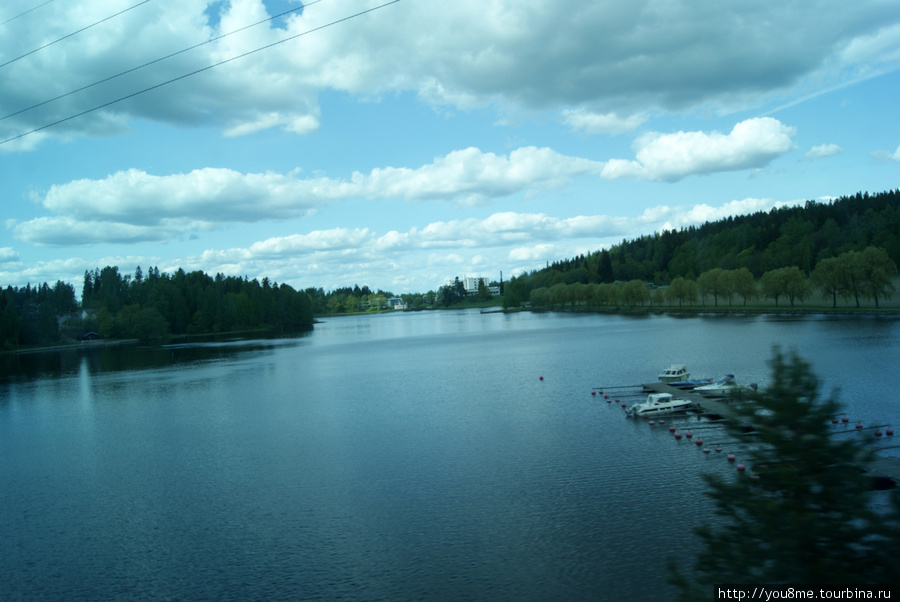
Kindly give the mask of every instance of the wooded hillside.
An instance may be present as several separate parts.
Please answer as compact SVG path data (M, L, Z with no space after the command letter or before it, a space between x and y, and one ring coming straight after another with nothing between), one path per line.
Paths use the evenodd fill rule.
M700 285L704 279L700 276L718 271L746 279L745 272L757 286L756 292L760 293L764 274L794 267L802 277L812 277L817 266L827 259L850 258L870 248L882 250L890 263L886 264L893 274L900 259L900 189L876 194L859 193L829 202L808 201L803 205L735 217L678 230L646 235L631 241L625 240L609 249L553 263L544 268L512 279L505 287L505 305L511 308L531 299L531 291L551 288L557 285L642 282L664 287L683 280ZM841 290L834 296L859 295L859 290ZM699 288L694 296L707 294Z

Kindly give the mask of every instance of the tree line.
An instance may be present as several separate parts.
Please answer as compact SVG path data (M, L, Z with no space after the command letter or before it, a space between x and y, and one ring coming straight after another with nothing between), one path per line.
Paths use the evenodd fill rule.
M835 274L828 293L834 301L848 294L858 303L860 297L874 298L876 303L892 290L858 279L859 266L874 260L875 249L886 255L885 270L900 263L900 189L876 194L859 193L829 202L808 201L802 206L779 208L676 230L670 230L622 242L607 249L548 264L545 268L513 277L504 288L504 307L514 308L531 301L531 291L539 290L538 298L557 285L626 283L633 281L685 289L677 298L679 304L695 302L711 294L714 304L718 303L718 288L729 284L729 277L738 279L733 286L748 293L745 300L756 295L797 301L829 280L826 268L815 269L823 263ZM748 280L756 283L756 289L749 288Z
M181 334L191 335L261 329L282 332L310 329L313 323L312 307L308 295L284 284L219 274L213 277L199 271L189 272L179 269L172 274L162 273L154 266L145 274L139 266L133 275L120 273L118 267L108 266L85 272L79 311L74 285L59 281L52 287L47 284L22 288L8 287L0 293L0 346L8 350L20 347L56 343L62 338L73 339L86 331L93 331L103 338L158 340Z
M46 283L33 287L29 284L23 288L9 286L0 293L0 348L8 350L17 348L21 345L37 345L55 342L59 338L60 328L60 317L76 311L77 307L74 286L58 280L52 287Z
M481 279L477 292L473 297L469 296L462 281L457 276L453 282L441 286L436 290L430 290L425 293L414 293L395 295L391 292L379 289L374 292L367 286L340 287L331 291L326 291L322 288L308 288L304 290L310 298L315 315L337 315L364 312L376 312L389 309L388 299L399 298L406 308L414 310L429 308L451 307L471 298L477 301L489 300L493 297L487 286L499 284Z
M120 274L117 267L108 267L85 272L82 294L82 307L88 314L84 325L105 338L132 338L147 340L163 338L175 334L192 335L258 329L285 331L311 329L313 322L312 306L307 295L283 283L279 285L266 278L261 280L217 274L214 278L200 271L186 272L180 268L171 274L160 272L158 268L150 268L145 276L139 266L133 276Z
M793 307L797 301L803 301L816 291L831 301L832 308L836 308L838 297L860 308L860 298L873 300L877 309L882 300L890 298L895 291L892 279L898 268L883 249L868 247L863 252L851 251L820 261L809 277L795 266L778 268L765 272L757 281L746 267L728 271L717 267L704 272L695 280L677 276L668 286L656 287L636 279L625 282L584 284L578 282L570 284L558 283L550 287L539 287L528 292L528 303L535 308L561 309L578 307L589 309L628 307L692 307L697 305L732 306L736 303L746 306L751 300L769 299L777 306L786 302ZM521 298L516 290L508 288L503 304L508 307ZM515 288L517 283L509 283Z

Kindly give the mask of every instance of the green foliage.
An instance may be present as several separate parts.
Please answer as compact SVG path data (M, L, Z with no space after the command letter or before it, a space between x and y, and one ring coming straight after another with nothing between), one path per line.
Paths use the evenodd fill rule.
M861 298L872 299L876 307L895 292L891 280L900 261L900 189L873 195L859 194L824 203L810 200L804 205L726 219L676 231L667 231L621 243L598 252L548 264L545 268L511 278L506 288L505 308L516 308L538 288L552 289L557 284L596 286L600 283L621 283L633 280L669 286L661 301L681 307L710 299L714 307L740 296L744 305L761 295L777 304L786 297L792 306L808 297L813 287L832 298L832 306L837 307L837 298L854 299L858 308ZM586 304L577 300L559 303L569 295L559 289L554 296L537 295L544 307ZM595 290L596 294L586 302L587 307L611 305L606 294ZM618 301L630 306L638 304L620 296Z
M261 284L258 280L217 274L215 278L198 271L187 273L180 269L172 274L160 273L159 268L149 268L146 277L138 266L134 278L120 275L117 267L108 267L85 273L82 306L96 312L93 326L103 338L134 338L146 341L164 339L174 334L200 334L255 329L271 329L282 331L310 329L313 322L312 304L307 293L297 291L285 284L277 285L264 278Z
M745 216L731 217L716 222L639 237L590 254L551 263L545 268L512 279L528 284L514 289L516 299L527 299L532 289L543 287L549 288L558 283L611 283L617 281L639 280L660 285L670 284L677 278L694 281L717 306L723 293L731 304L733 295L741 296L745 303L756 295L755 279L760 279L767 272L795 266L808 277L820 261L852 252L862 253L867 247L880 248L886 258L881 273L895 274L900 258L900 189L872 195L861 193L827 202L808 201L802 206L780 208ZM863 284L864 276L860 275L851 293L851 297L868 296L877 302L893 291L884 278L868 285ZM779 296L803 300L805 291L793 287L791 293L780 291ZM733 282L722 282L709 276L716 269L724 271Z
M900 499L894 490L892 512L875 512L870 503L871 484L859 467L872 457L872 439L838 435L832 430L831 418L841 413L841 405L833 398L819 399L819 383L808 364L794 354L787 357L777 350L772 361L772 386L756 397L754 405L742 411L741 422L756 431L758 445L748 452L754 475L737 474L729 478L713 475L703 475L720 520L717 526L704 525L695 530L703 545L688 579L673 565L673 582L680 588L682 600L710 599L713 583L830 584L895 584L900 576L900 567L895 560L900 556ZM726 427L734 437L742 436L746 428L734 421Z
M0 295L0 346L4 349L14 349L21 345L38 345L55 343L59 338L59 318L77 310L74 287L58 280L53 287L46 283L36 287L28 285L24 288L7 287Z

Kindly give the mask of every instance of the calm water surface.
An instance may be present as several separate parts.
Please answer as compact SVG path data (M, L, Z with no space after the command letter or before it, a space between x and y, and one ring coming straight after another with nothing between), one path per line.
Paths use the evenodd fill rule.
M2 529L0 596L4 599L568 600L671 599L664 566L668 556L690 562L696 550L691 528L711 518L699 473L733 471L721 454L703 454L695 445L676 444L666 428L626 419L620 407L591 394L591 388L647 382L669 363L686 363L697 377L734 372L740 381L766 384L773 344L799 351L822 379L825 394L836 386L853 422L900 424L898 357L900 353L900 321L874 318L694 317L688 318L537 314L502 315L463 311L352 317L327 320L301 338L58 353L6 358L0 385L0 525ZM706 441L723 436L712 429Z

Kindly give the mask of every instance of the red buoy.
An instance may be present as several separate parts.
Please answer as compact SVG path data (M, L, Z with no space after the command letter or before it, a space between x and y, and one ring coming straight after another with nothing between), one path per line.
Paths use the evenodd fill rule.
M596 395L596 391L592 391L591 393L593 397L594 396Z
M730 462L734 462L736 458L735 457L732 453L727 456L727 460Z
M716 453L720 453L722 452L722 448L720 447L716 447L715 449Z
M655 421L651 421L653 420L649 421L649 425L651 425L651 426L656 424Z
M689 439L691 439L693 436L694 435L690 432L688 432L684 435Z
M875 436L877 437L881 437L883 433L882 432L881 430L876 430L874 433Z
M736 468L737 468L737 470L741 472L745 471L746 468L744 464L738 464Z
M845 416L842 418L842 422L844 423L848 423L849 422L849 418Z
M894 432L892 428L888 428L887 430L886 428L885 434L888 436L893 436Z
M698 438L695 442L698 447L702 446L703 444L703 440Z
M864 426L860 423L857 423L855 428L858 429L862 429L863 427Z
M673 426L670 426L669 428L669 432L675 433L673 432L677 429Z
M832 424L836 424L838 423L838 419L836 418L832 418Z
M541 381L545 380L544 379L543 376L540 376L539 379Z
M675 434L674 432L674 437L676 440L680 440L682 438L682 434L677 432Z
M705 454L709 454L711 450L708 448L704 448L703 451Z

